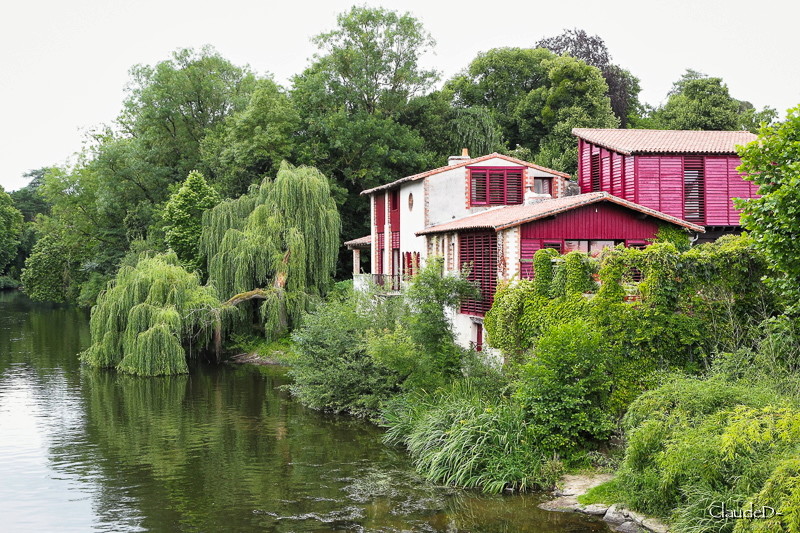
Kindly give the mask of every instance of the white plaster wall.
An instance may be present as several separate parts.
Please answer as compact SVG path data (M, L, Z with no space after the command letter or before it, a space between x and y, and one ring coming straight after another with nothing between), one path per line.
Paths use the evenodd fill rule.
M425 216L424 179L419 181L401 185L400 193L400 245L401 253L408 252L419 252L422 259L427 256L426 250L427 248L424 236L416 236L415 233L425 228ZM413 195L413 208L409 210L409 195Z
M515 277L519 278L520 256L520 225L501 232L505 249L505 265L506 269L505 276L499 279L510 279Z
M491 206L467 207L468 202L466 185L467 167L459 167L425 178L429 183L430 205L426 225L430 226L447 222L486 210ZM499 158L492 158L474 165L476 167L500 167L507 166L518 167L518 164ZM552 176L551 174L528 168L528 175L544 177Z

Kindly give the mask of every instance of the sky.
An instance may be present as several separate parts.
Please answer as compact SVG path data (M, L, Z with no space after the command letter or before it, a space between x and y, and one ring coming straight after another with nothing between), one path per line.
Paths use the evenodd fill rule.
M271 73L278 82L288 87L290 77L306 68L316 50L309 38L336 26L336 15L350 9L354 0L305 1L117 0L29 0L4 4L0 25L0 184L8 191L26 185L25 171L70 162L81 148L88 132L113 121L121 109L130 67L136 64L154 64L168 58L174 49L212 45L224 57L238 65L248 65L259 74ZM733 97L777 109L782 119L787 109L800 104L800 42L797 38L800 1L776 0L575 0L499 2L415 0L378 2L370 0L359 4L411 13L421 21L437 42L434 52L421 59L424 67L439 70L444 81L466 67L479 52L502 46L529 47L542 38L556 35L569 28L579 28L604 39L614 61L641 79L641 100L654 105L662 103L673 82L688 68L724 79Z

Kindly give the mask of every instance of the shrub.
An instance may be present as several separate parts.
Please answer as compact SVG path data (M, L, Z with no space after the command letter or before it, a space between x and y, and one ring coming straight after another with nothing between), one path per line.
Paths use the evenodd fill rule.
M20 282L8 276L0 276L0 290L16 289L20 286Z
M581 447L590 447L608 438L614 429L614 421L607 408L611 385L607 372L608 367L600 336L587 322L573 321L552 328L538 340L535 350L535 357L521 369L520 383L515 394L527 413L528 424L528 436L543 449L549 452L571 453Z
M527 437L527 424L524 410L515 402L492 391L476 387L473 382L466 380L434 393L419 392L403 396L389 403L383 411L384 423L388 426L385 441L392 444L402 444L407 447L417 469L424 477L435 482L479 488L487 492L497 493L507 488L522 490L533 488L546 488L554 485L561 473L561 464Z

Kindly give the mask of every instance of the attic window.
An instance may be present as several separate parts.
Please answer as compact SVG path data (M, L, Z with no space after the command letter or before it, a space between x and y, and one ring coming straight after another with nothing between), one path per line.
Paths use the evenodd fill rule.
M551 178L534 178L534 193L539 194L551 194Z
M522 203L523 197L523 167L478 167L480 168L468 168L470 197L470 205L474 206L487 205L517 205Z
M590 183L592 192L596 192L601 190L600 161L600 153L591 154L590 159Z
M704 173L704 165L702 157L685 157L684 162L684 219L690 222L701 224L705 223Z

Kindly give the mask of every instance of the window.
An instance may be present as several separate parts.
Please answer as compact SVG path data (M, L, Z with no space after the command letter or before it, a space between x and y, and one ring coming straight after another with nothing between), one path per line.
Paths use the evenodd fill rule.
M543 244L543 248L549 248L557 250L560 253L562 253L562 242L560 241L545 241Z
M705 224L704 178L703 157L684 157L684 219L688 221L701 224Z
M460 269L469 268L470 273L467 279L477 283L480 290L480 297L476 299L469 299L464 301L461 306L461 313L481 316L491 308L496 287L497 279L497 241L495 232L459 233L459 247Z
M601 179L600 175L601 169L600 153L591 154L590 159L590 176L591 192L596 192L601 190Z
M534 192L538 194L551 194L551 178L534 178Z
M521 204L523 200L523 167L504 167L494 168L484 167L482 168L469 168L470 205L510 205Z
M390 192L390 209L393 211L399 209L399 190L394 190Z

